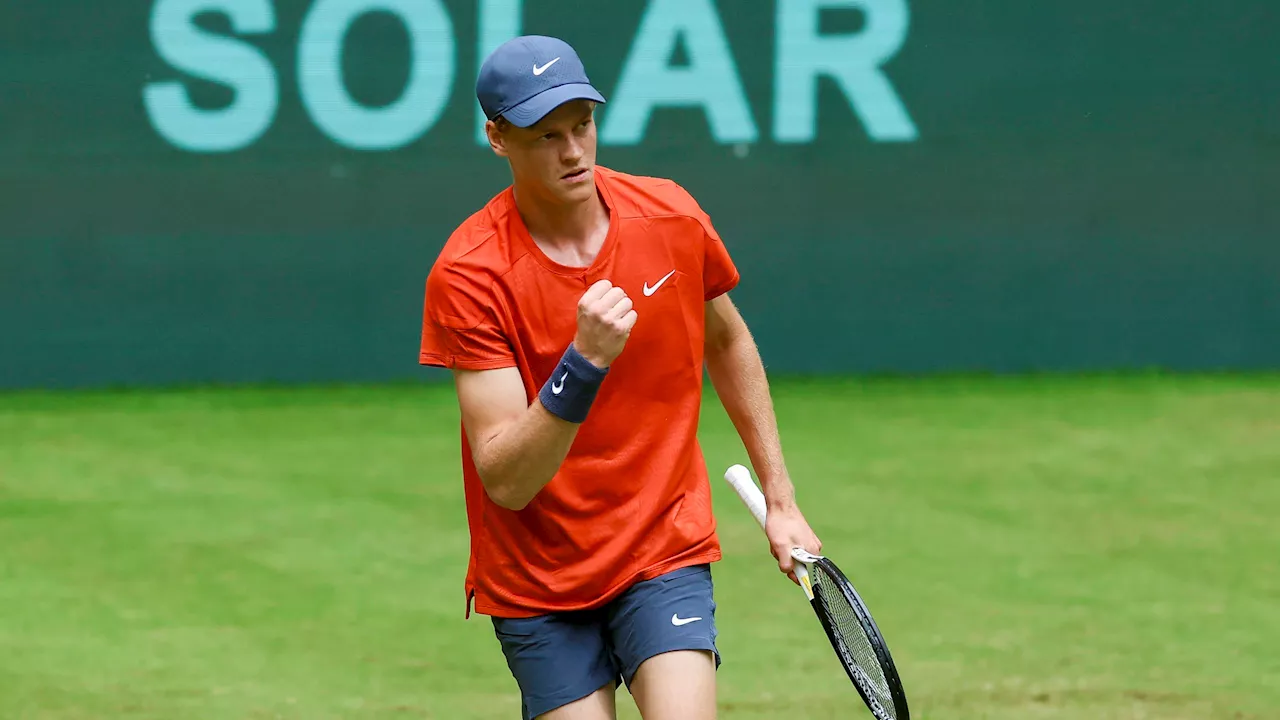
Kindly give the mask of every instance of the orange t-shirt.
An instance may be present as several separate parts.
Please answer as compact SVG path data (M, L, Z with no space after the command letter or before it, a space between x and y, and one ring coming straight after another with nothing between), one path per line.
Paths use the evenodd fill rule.
M507 510L490 500L476 472L466 434L462 432L462 465L472 552L465 582L468 611L506 618L597 607L635 583L679 567L720 560L708 475L697 437L703 377L705 302L734 288L740 277L709 217L685 190L672 181L624 174L597 166L594 178L610 214L608 234L596 259L587 269L558 265L535 245L516 207L510 186L464 222L449 238L427 278L420 364L470 370L518 367L531 404L576 334L576 305L589 286L603 278L625 289L639 316L624 350L611 367L565 461L551 481L520 511Z

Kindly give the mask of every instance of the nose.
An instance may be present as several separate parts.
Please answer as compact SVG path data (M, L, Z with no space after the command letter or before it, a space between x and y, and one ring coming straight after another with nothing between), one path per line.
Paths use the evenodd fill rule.
M576 164L584 155L585 149L582 141L571 132L563 146L562 155L562 159L568 164Z

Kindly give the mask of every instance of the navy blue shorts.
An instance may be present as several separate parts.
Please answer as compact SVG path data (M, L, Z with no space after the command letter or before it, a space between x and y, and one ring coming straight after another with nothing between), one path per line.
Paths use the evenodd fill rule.
M606 605L597 609L524 618L491 618L506 660L522 694L523 717L528 720L586 696L611 682L629 686L640 663L657 654L678 650L708 650L714 654L717 669L721 660L716 645L715 606L710 568L705 564L678 569L653 579L637 583Z

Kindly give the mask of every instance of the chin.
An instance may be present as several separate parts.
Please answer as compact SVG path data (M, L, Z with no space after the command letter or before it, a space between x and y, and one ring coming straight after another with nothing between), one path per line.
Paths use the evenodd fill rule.
M558 183L554 193L566 202L581 202L590 199L596 192L595 186L593 178L589 177L582 181L570 184L562 182Z

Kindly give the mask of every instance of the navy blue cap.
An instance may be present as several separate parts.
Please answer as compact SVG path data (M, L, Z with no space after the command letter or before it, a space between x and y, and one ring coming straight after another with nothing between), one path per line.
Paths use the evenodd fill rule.
M528 35L510 40L498 47L482 64L476 84L477 97L486 116L491 120L500 115L518 127L530 127L564 102L586 98L603 104L606 100L591 84L582 62L572 47L562 40L546 36Z

